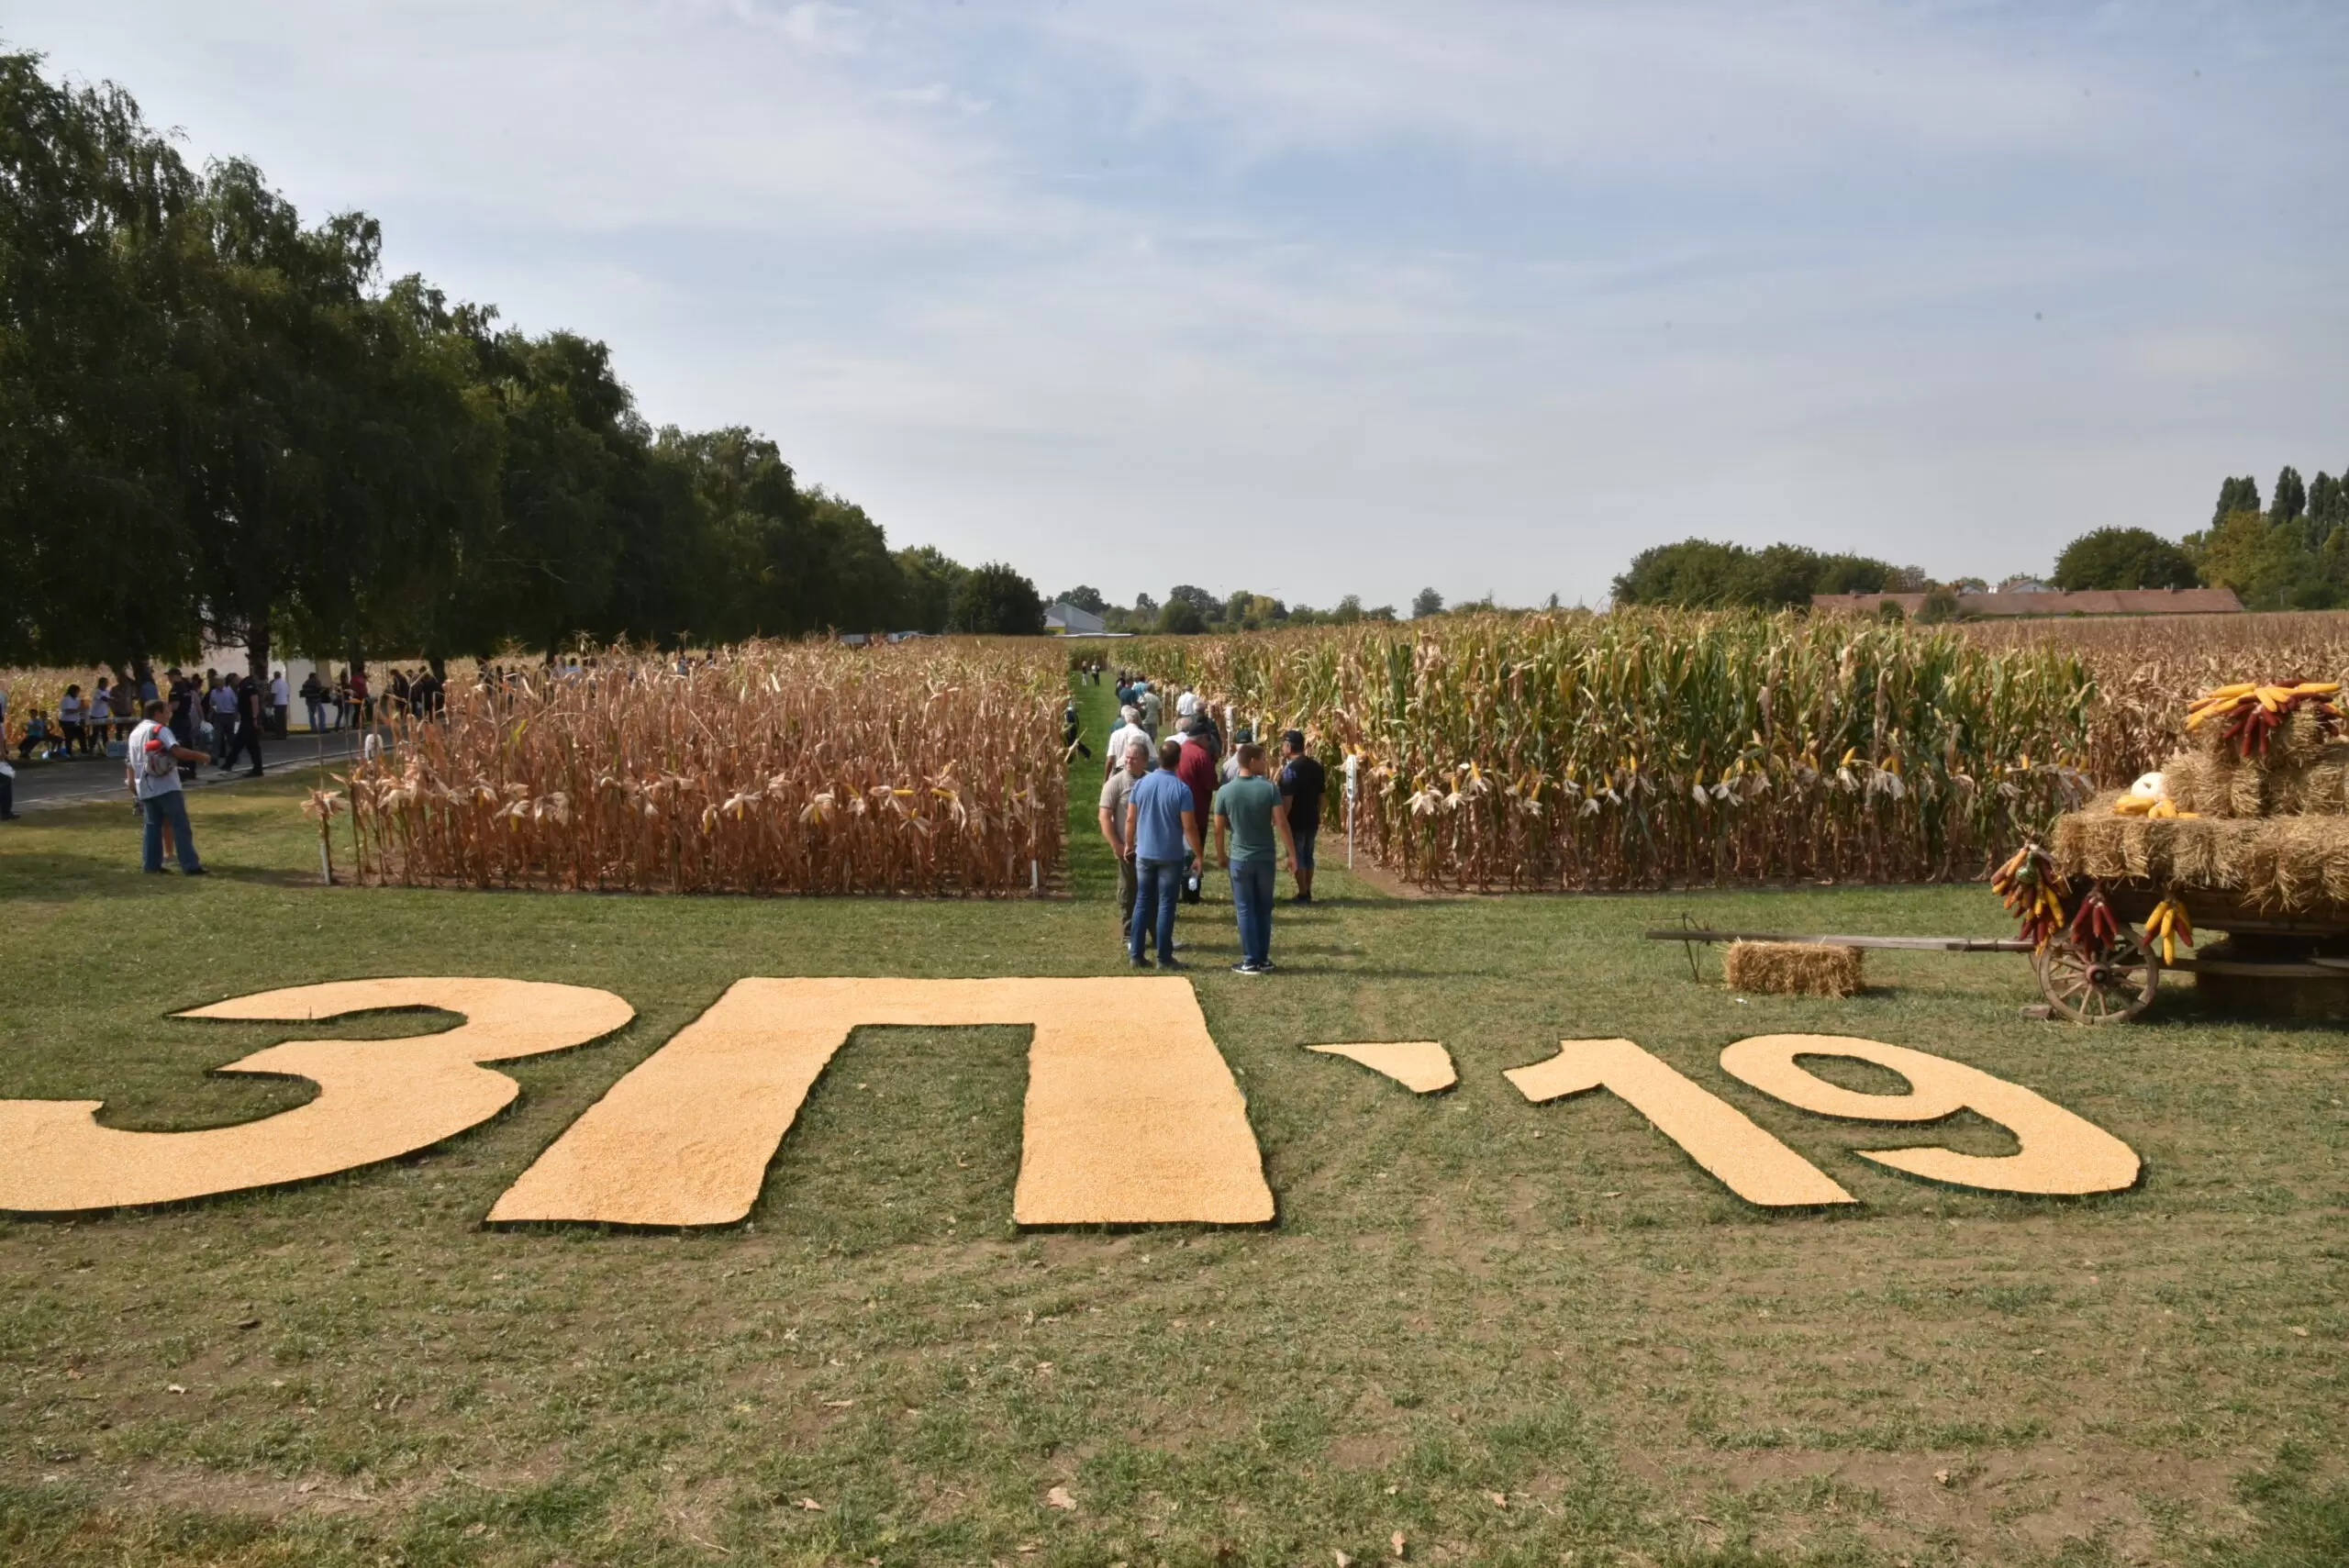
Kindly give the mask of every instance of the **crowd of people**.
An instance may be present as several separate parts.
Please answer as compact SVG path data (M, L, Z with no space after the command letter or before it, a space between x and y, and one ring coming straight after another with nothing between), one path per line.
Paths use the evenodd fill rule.
M1098 813L1099 829L1118 858L1121 939L1132 967L1163 970L1183 970L1174 932L1179 904L1200 902L1208 838L1211 828L1218 864L1229 876L1242 952L1232 971L1254 976L1276 970L1271 949L1277 865L1284 855L1295 885L1290 903L1311 904L1315 851L1326 784L1325 770L1308 751L1302 731L1287 729L1275 759L1247 727L1235 726L1228 746L1210 707L1196 693L1119 670L1115 689L1121 723L1109 738Z
M294 701L298 696L313 733L373 727L395 714L436 715L445 707L444 684L429 668L391 671L379 695L363 669L312 670L296 693L280 668L267 677L170 666L158 676L143 669L136 684L98 676L87 692L80 683L69 684L51 714L39 704L28 707L18 728L9 724L8 693L0 687L0 735L12 737L17 762L118 759L147 822L146 869L160 872L165 853L176 845L184 871L198 871L179 792L208 762L225 779L241 769L249 778L264 774L263 740L288 739ZM0 821L16 821L13 766L0 751Z

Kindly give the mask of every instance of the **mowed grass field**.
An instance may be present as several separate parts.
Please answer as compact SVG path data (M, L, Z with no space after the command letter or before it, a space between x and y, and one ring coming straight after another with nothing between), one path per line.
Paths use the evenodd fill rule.
M1269 1229L1020 1233L1009 1221L1024 1076L1022 1030L862 1030L818 1084L748 1225L707 1235L482 1228L490 1204L581 1110L743 974L1084 975L1124 973L1087 781L1068 897L988 903L549 895L323 888L292 779L194 802L210 879L141 878L127 809L38 813L0 835L0 1095L104 1098L110 1125L170 1129L239 1121L300 1102L302 1084L206 1075L296 1029L171 1021L173 1010L279 985L364 975L489 973L608 987L638 1009L623 1034L573 1052L505 1065L524 1091L511 1114L417 1157L294 1189L75 1221L0 1221L0 1560L36 1564L1301 1563L2336 1563L2347 1559L2349 1035L2201 1017L2186 994L2144 1025L2095 1033L2020 1018L2035 991L2017 957L1871 954L1872 991L1849 1003L1733 996L1640 931L1687 913L1718 927L1998 934L2004 917L1981 886L1630 897L1399 899L1326 868L1319 907L1279 910L1276 977L1242 978L1224 895L1183 917L1205 1013L1246 1095L1281 1216ZM2001 1151L1988 1124L1894 1129L1812 1118L1744 1088L1716 1065L1731 1040L1778 1030L1854 1034L1943 1053L2032 1086L2131 1141L2149 1165L2137 1191L2084 1203L1993 1198L1915 1183L1850 1152L1909 1141ZM1854 1213L1770 1217L1735 1202L1626 1106L1601 1095L1532 1107L1499 1075L1575 1036L1632 1038L1746 1111L1864 1200ZM1439 1039L1461 1067L1456 1091L1421 1099L1308 1043ZM414 1033L414 1018L351 1022L351 1035ZM1097 748L1106 694L1083 687Z

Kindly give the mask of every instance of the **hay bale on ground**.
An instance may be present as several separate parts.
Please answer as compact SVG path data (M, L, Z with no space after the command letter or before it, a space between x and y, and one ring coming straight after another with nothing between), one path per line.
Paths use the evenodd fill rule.
M1731 989L1760 994L1808 995L1842 997L1856 995L1863 987L1863 953L1859 948L1829 944L1736 941L1729 947L1724 962L1726 982Z

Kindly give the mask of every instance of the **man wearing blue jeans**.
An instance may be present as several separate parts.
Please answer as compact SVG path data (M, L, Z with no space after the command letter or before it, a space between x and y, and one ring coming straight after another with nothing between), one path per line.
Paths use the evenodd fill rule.
M1127 841L1135 854L1138 888L1129 935L1130 962L1136 968L1150 967L1144 953L1147 934L1155 929L1158 968L1176 971L1188 967L1173 957L1177 900L1189 870L1199 861L1202 841L1191 789L1175 773L1181 744L1170 739L1160 749L1161 767L1135 782L1127 796Z
M178 743L177 738L163 721L169 706L161 700L147 703L144 721L135 728L127 744L126 765L144 817L142 868L147 873L162 873L162 840L168 823L184 875L205 875L193 840L192 828L185 808L179 770L181 762L202 763L204 754Z
M1216 792L1213 807L1219 863L1229 869L1243 956L1233 972L1256 975L1275 969L1269 951L1275 881L1275 840L1286 849L1291 874L1297 871L1297 851L1280 789L1266 776L1264 749L1251 740L1237 749L1238 774Z

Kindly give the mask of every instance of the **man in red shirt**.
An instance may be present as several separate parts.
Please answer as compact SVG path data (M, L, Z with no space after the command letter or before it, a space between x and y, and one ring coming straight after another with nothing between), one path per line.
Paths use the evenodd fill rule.
M1195 716L1183 721L1180 758L1176 769L1177 776L1192 792L1199 822L1209 820L1209 807L1218 782L1217 757L1206 722ZM1183 900L1195 905L1201 900L1195 882L1186 882Z

